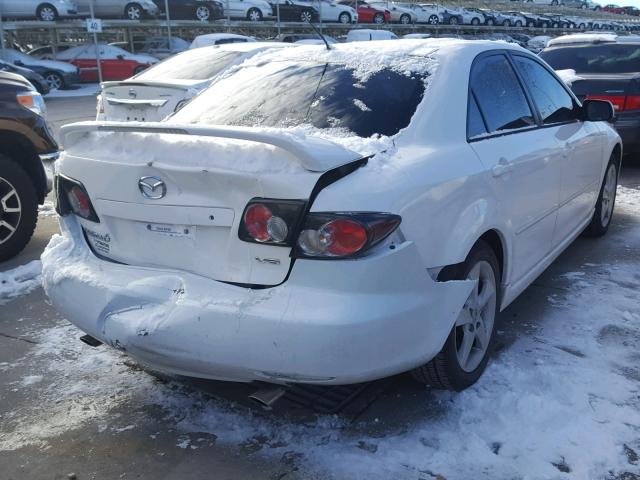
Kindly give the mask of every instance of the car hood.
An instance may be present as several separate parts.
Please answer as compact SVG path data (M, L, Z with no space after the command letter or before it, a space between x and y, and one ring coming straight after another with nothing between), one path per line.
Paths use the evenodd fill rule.
M75 66L65 62L52 60L45 60L33 59L30 65L42 67L50 69L57 70L67 73L76 73L77 69ZM25 64L28 67L29 66Z

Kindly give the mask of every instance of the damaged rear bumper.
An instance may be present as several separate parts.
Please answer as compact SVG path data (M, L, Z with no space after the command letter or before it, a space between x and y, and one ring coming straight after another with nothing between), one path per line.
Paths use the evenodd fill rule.
M54 237L42 257L44 287L53 304L73 323L86 333L126 353L154 369L182 375L223 380L341 384L372 380L408 370L433 358L442 347L473 285L470 281L434 282L422 267L415 247L410 241L355 261L297 261L288 280L280 286L266 289L248 289L211 280L190 273L117 264L97 259L88 248L75 219L71 216L61 219L63 235Z

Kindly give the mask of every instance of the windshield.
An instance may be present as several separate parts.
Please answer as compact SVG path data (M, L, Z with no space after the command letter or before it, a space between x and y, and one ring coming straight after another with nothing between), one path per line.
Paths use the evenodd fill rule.
M147 81L159 81L167 79L178 80L191 80L200 81L212 78L226 68L235 60L244 53L240 52L222 51L211 48L204 48L189 51L164 61L146 70L136 78L136 80Z
M248 66L215 83L195 100L174 115L173 120L177 122L260 127L290 127L308 125L321 129L339 129L347 133L366 138L376 134L391 136L407 126L423 96L425 88L424 77L408 72L399 73L391 69L383 69L358 80L353 70L341 64L272 62L259 66Z
M640 72L640 45L628 44L602 44L598 45L573 46L564 48L555 48L541 52L540 56L556 70L572 69L579 73L596 74L629 73Z

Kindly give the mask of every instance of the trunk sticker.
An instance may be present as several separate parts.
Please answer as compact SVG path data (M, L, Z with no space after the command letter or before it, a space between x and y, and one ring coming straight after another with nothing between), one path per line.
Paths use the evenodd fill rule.
M110 246L111 238L109 233L101 233L85 228L84 229L86 234L89 239L91 244L96 251L101 254L106 255L110 254Z
M149 223L142 224L146 230L156 233L174 237L187 237L192 238L195 233L195 226L167 224Z

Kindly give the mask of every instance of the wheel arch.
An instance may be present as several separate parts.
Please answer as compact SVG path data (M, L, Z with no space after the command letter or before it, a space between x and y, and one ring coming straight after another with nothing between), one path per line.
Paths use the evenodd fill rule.
M43 202L47 192L46 176L37 152L32 143L25 136L13 131L0 130L0 154L8 157L22 167L33 180L36 188L39 204Z

